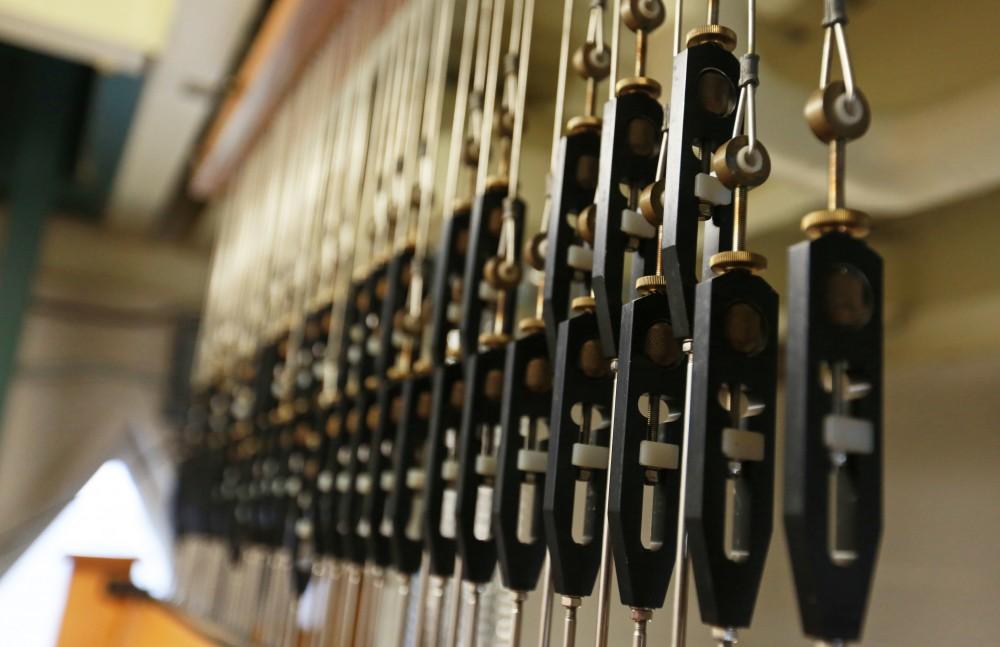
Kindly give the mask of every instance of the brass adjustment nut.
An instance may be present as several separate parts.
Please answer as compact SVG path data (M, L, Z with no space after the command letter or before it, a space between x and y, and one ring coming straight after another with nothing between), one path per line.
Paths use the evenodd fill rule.
M647 221L652 225L656 227L662 224L663 214L663 196L665 187L664 182L661 180L648 185L640 194L638 206L640 212Z
M402 380L406 378L410 375L410 372L403 369L397 366L392 366L387 369L386 374L389 380L398 381Z
M364 381L364 386L367 390L371 391L375 391L378 387L378 378L374 376L367 376Z
M817 238L827 233L836 231L847 233L855 238L865 238L870 231L870 216L864 212L852 209L842 208L840 209L815 211L808 214L801 220L801 229L808 236L813 239Z
M478 341L479 345L491 349L502 346L510 341L510 337L506 334L488 333L484 333L479 336Z
M545 330L545 323L540 319L532 317L521 319L518 324L519 331L525 334L531 334L541 332Z
M494 256L487 260L485 264L483 273L486 280L494 289L501 290L507 290L515 288L520 281L521 277L521 269L518 263L510 260L498 258Z
M649 32L661 26L666 18L666 10L661 0L627 0L620 3L620 16L627 28L634 32L639 31Z
M637 291L641 294L649 294L657 292L665 292L667 284L665 276L656 274L658 275L648 275L637 278L635 286Z
M854 102L849 100L843 81L837 80L829 83L825 87L815 90L808 99L804 111L805 117L814 135L823 142L828 143L839 139L850 140L857 139L866 133L870 126L871 114L867 99L861 91L856 88Z
M472 205L470 201L465 199L457 199L452 203L451 210L452 216L459 215L464 215L471 212Z
M547 357L536 357L529 361L525 368L525 386L530 390L537 393L545 393L551 389L553 378L551 365Z
M601 81L609 76L611 59L609 51L607 47L598 48L595 42L584 42L574 53L572 57L572 64L577 73L584 79L592 79L596 81Z
M662 91L662 87L659 82L651 78L642 76L623 78L616 83L616 95L620 96L633 93L644 93L654 99L658 99Z
M604 355L600 342L596 339L590 339L583 343L579 352L579 362L580 370L587 376L591 378L602 378L611 374L611 364L608 359Z
M462 409L464 402L464 398L465 390L463 381L460 380L453 383L449 396L449 405L454 409Z
M766 269L767 265L767 260L765 256L744 250L732 250L716 253L710 259L709 264L712 270L717 273L722 273L732 270L747 270L755 272Z
M489 176L486 181L486 191L507 191L509 184L509 179L505 176Z
M413 368L413 373L416 375L426 375L430 374L432 369L431 362L425 358L421 358L414 363Z
M602 122L601 118L594 116L586 116L583 115L570 118L567 123L566 128L566 133L573 134L580 132L591 131L599 131L602 126Z
M377 406L371 406L366 412L365 419L365 423L368 430L373 431L378 428L378 426L380 419L381 408Z
M527 241L524 246L524 258L528 265L538 271L544 271L545 261L545 257L544 253L547 236L544 232L538 232Z
M752 155L749 148L749 138L744 134L731 139L717 149L713 155L712 162L712 167L721 183L731 190L739 186L752 188L762 185L768 178L771 171L771 163L769 155L763 144L758 141Z
M596 308L596 300L591 296L585 295L574 298L571 302L571 310L576 313L585 312L593 312Z
M503 393L503 388L504 374L502 370L498 369L493 369L488 371L484 378L483 389L483 395L489 400L497 402L501 400Z
M578 215L576 221L576 231L580 238L592 246L594 243L596 232L596 206L592 204L585 207Z
M695 28L689 31L686 36L686 46L689 48L706 44L713 44L722 48L726 51L731 52L736 48L737 42L737 37L734 31L724 26L716 24L711 24Z

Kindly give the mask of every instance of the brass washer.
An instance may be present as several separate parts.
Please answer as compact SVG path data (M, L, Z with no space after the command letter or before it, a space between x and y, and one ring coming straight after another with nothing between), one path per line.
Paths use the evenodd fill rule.
M642 294L648 294L656 292L665 292L667 284L666 277L659 274L640 276L636 281L635 287L637 291Z
M493 191L502 189L506 191L508 189L509 179L505 176L489 176L486 181L486 191Z
M801 230L810 237L814 239L826 233L838 231L850 234L853 238L865 238L870 231L870 216L862 211L844 208L839 209L814 211L808 214L801 220Z
M571 310L574 312L593 312L596 308L596 301L593 296L586 295L574 298L571 303Z
M452 204L452 214L456 215L469 213L471 211L472 205L470 201L465 199L456 199Z
M414 363L412 370L415 375L426 375L430 373L432 368L430 361L425 358L421 358Z
M647 94L654 99L658 99L661 94L662 88L659 82L651 78L642 76L636 77L629 77L619 80L616 85L616 95L619 96L626 94L639 92Z
M484 333L479 336L478 341L480 345L489 348L497 348L509 342L510 340L509 336L504 334Z
M530 334L544 331L545 327L544 321L540 319L531 317L532 318L525 318L520 320L518 324L519 331L526 334Z
M601 118L594 116L576 116L568 120L566 127L566 132L572 134L585 131L600 131L602 124Z
M711 24L695 28L689 31L686 37L686 46L689 48L700 45L707 44L714 44L721 47L726 51L731 52L736 48L737 42L737 37L734 31L724 26L715 24Z
M739 269L744 270L759 271L767 268L767 260L765 256L744 250L732 250L717 253L712 256L709 263L712 270L721 273L731 270L735 270Z
M374 376L368 376L364 381L364 385L367 390L372 391L376 390L378 387L378 378Z

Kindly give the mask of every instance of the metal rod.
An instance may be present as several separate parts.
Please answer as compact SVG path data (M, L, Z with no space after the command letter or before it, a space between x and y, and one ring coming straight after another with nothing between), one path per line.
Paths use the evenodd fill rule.
M632 647L646 647L647 641L647 626L652 614L649 609L637 608L631 608L631 614L634 625L632 643Z
M674 25L673 36L673 54L675 58L680 54L682 47L681 43L682 35L683 0L675 0L675 7Z
M407 643L407 634L406 629L408 614L409 601L411 593L410 586L410 576L405 574L398 574L398 590L399 604L397 624L397 630L398 636L397 647L404 647Z
M523 625L523 607L524 603L527 598L527 593L522 591L512 591L512 632L511 641L509 647L521 647L521 637Z
M595 639L595 647L606 647L608 643L610 598L611 594L611 577L613 565L613 558L611 550L609 525L607 515L610 493L611 455L609 451L608 463L605 474L605 487L603 507L601 513L604 517L602 531L601 559L598 580L598 608L597 627ZM610 420L615 420L615 407L617 399L618 378L617 371L617 361L613 362L614 380ZM609 447L614 447L615 425L612 423L609 435ZM630 200L630 205L634 204L634 200Z
M528 68L530 63L531 41L534 14L535 0L525 0L524 7L521 42L518 57L519 66L517 80L517 95L514 116L514 123L511 144L510 179L509 194L513 196L519 195L519 185L520 163L524 125L524 116L526 100Z
M621 20L619 11L612 10L612 33L611 56L609 75L609 100L616 98L616 90L618 71L618 66Z
M719 23L720 5L719 0L708 0L707 22L711 25L716 25Z
M675 581L673 607L672 611L673 621L671 640L672 647L684 647L686 643L686 631L688 584L688 565L687 536L685 519L686 513L686 495L689 463L688 448L691 432L691 421L690 410L692 399L692 384L694 360L691 340L686 340L683 347L687 357L687 367L685 397L683 435L680 451L681 474L678 513L675 565Z
M425 644L429 647L437 647L440 643L441 621L445 603L446 585L446 580L439 576L430 576L430 586L433 592L430 595L430 617L428 623L428 635Z
M492 4L493 9L492 16L488 61L483 103L483 107L476 186L477 196L485 193L488 177L494 115L497 94L496 90L499 71L500 54L506 4L505 0L484 0L488 4Z
M348 567L348 576L344 598L345 603L342 608L340 623L339 647L352 647L354 643L358 604L363 582L363 575L359 566L353 564Z
M469 620L466 626L466 635L463 643L463 647L476 647L478 640L479 607L480 595L479 586L475 584L469 584L469 593L468 606Z
M566 81L568 65L570 41L570 35L572 27L573 0L564 0L561 32L560 53L555 102L553 123L552 142L550 152L550 173L554 173L557 157L558 146L562 135L565 108ZM547 219L543 217L543 222Z
M453 647L457 646L458 636L458 632L463 604L463 598L461 594L464 575L464 565L461 557L456 556L455 563L455 571L453 577L452 606L449 621L446 645Z
M419 597L416 618L416 623L414 628L415 642L415 647L422 647L424 643L426 620L427 605L429 594L429 554L425 552L422 557L422 560L418 582Z
M845 171L846 143L844 139L836 139L829 143L828 200L828 210L842 209L846 203L845 178Z
M564 625L563 647L575 647L576 641L577 610L581 604L581 598L573 596L562 596L561 603L565 610Z
M551 634L552 612L553 583L551 571L551 555L547 550L546 553L542 573L543 589L539 630L538 647L549 647Z

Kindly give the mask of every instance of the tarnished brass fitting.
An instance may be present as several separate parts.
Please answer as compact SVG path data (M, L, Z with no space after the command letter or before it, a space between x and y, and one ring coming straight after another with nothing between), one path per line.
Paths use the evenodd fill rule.
M746 270L754 272L765 270L767 266L767 260L764 256L745 250L730 250L714 254L710 259L709 264L712 270L717 273L722 273L733 270Z

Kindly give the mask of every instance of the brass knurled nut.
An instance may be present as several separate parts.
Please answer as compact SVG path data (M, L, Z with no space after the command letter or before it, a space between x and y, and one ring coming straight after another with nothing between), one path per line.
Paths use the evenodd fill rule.
M519 321L518 326L519 330L523 333L528 334L544 331L545 327L544 321L533 317L527 317L529 318L524 318Z
M581 116L572 117L567 123L566 128L567 133L572 134L585 131L600 131L602 124L601 118L594 116Z
M619 96L626 94L639 92L647 94L654 99L658 99L661 94L662 88L659 82L651 78L642 76L623 78L616 83L616 95Z
M864 212L852 209L840 208L841 209L815 211L808 214L801 220L801 229L808 236L813 239L820 237L824 234L836 231L850 234L854 238L865 238L870 231L870 216Z
M688 32L686 38L686 45L688 48L709 43L717 45L729 52L733 52L737 44L737 37L734 31L724 26L716 24L710 24L699 27L693 29Z
M510 337L504 334L484 333L479 336L478 341L480 345L490 349L499 347L510 341Z
M367 390L372 391L376 390L378 387L378 378L374 376L367 376L364 381L364 385Z
M415 375L426 375L430 373L432 368L431 364L429 360L425 358L421 358L414 363L412 370Z
M574 312L593 312L596 308L596 301L592 296L587 295L574 298L571 302L571 310Z
M732 250L716 253L710 259L710 266L712 270L718 273L723 273L727 271L741 269L741 270L760 271L767 268L767 261L766 257L746 250Z
M509 179L505 176L489 176L486 181L486 191L493 191L502 189L506 191L508 189Z
M642 294L648 294L656 292L665 292L667 284L666 277L659 274L640 276L636 281L635 287L637 291Z
M472 205L470 201L465 199L456 199L452 204L452 214L456 215L469 213L471 211Z

